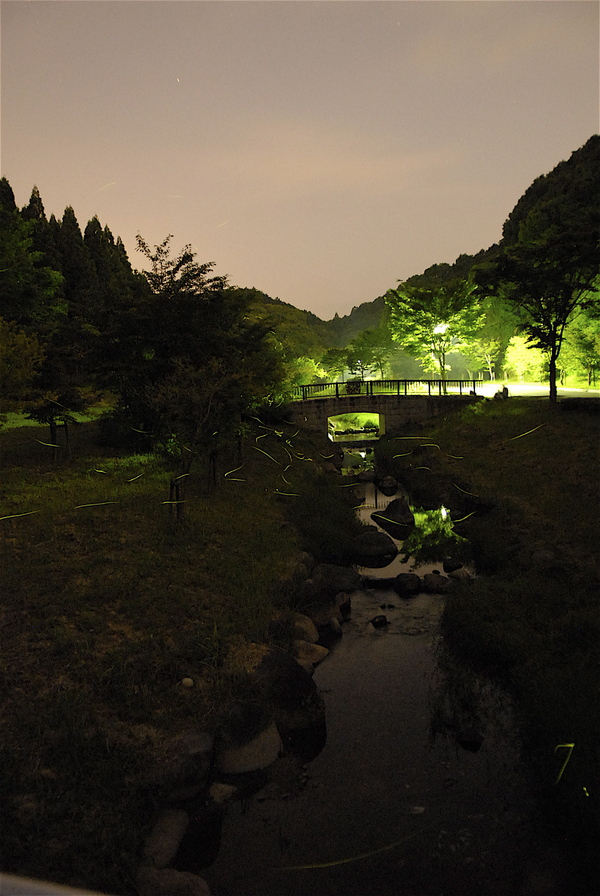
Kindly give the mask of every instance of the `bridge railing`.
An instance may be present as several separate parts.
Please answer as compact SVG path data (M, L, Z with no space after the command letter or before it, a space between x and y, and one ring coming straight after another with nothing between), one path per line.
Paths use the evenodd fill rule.
M385 379L381 380L352 380L343 382L316 383L297 386L294 390L293 400L302 400L333 397L337 398L362 395L370 396L378 394L405 396L419 394L434 395L467 394L476 392L477 380L469 380L457 379L450 380L432 379Z

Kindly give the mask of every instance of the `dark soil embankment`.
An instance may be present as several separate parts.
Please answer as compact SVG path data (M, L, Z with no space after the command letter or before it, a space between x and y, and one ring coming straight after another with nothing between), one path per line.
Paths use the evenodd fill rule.
M413 440L389 439L377 449L380 472L393 474L404 484L415 503L427 508L444 504L451 509L456 532L470 540L480 577L472 584L459 588L448 600L442 624L446 640L475 668L501 680L517 698L524 743L536 775L540 797L547 805L548 826L570 841L576 881L573 892L583 892L596 873L600 810L600 666L600 589L596 527L599 469L600 417L587 406L512 399L507 402L484 402L463 413L408 434Z

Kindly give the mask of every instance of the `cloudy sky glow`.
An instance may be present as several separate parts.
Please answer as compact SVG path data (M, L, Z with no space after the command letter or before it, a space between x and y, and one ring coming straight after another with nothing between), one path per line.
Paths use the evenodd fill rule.
M38 185L48 216L72 205L82 227L95 214L124 240L134 267L143 265L134 243L138 231L153 245L172 232L175 249L189 243L235 285L255 287L326 319L385 293L396 281L496 243L507 214L535 177L552 169L599 130L598 0L242 0L2 0L2 174L8 178L20 206L27 203L33 184Z

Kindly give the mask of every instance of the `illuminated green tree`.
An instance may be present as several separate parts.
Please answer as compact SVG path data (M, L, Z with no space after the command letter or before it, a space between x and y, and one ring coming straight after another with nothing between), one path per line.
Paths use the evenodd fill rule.
M468 278L454 276L450 265L436 265L422 274L400 282L398 287L387 292L385 297L389 310L389 327L396 342L410 354L417 358L425 370L438 373L442 381L447 378L447 354L458 351L466 341L473 338L483 325L484 315L474 295L474 286Z
M396 349L392 336L387 326L381 324L379 328L365 329L354 339L348 348L348 366L351 372L363 377L369 372L374 372L384 379L386 371L386 367L390 358L394 353Z
M600 367L600 316L582 312L569 326L565 334L563 351L561 355L561 364L566 353L567 360L572 362L575 367L585 372L589 386L594 385L596 380L596 375Z

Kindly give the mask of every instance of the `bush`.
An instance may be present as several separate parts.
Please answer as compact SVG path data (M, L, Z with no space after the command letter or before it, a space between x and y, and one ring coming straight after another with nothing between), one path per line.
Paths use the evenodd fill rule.
M348 496L348 491L340 487L339 483L322 473L314 473L306 478L299 497L289 499L286 508L289 519L299 531L303 549L313 556L316 562L348 565L352 563L353 554L352 543L354 536L360 533L363 527L356 514L354 503Z

